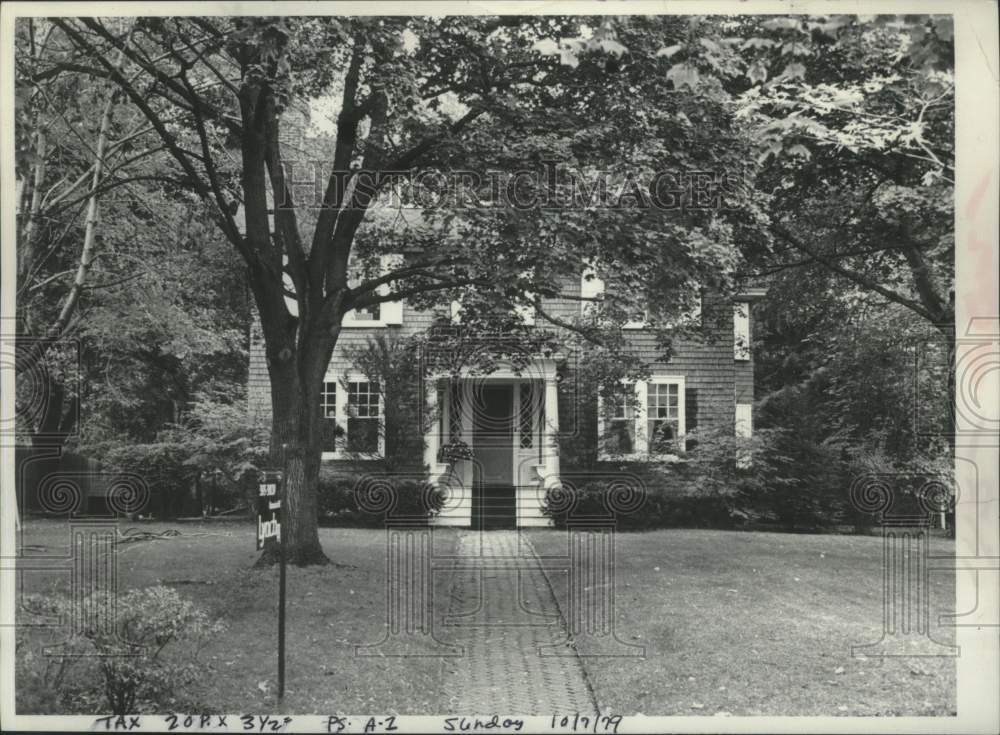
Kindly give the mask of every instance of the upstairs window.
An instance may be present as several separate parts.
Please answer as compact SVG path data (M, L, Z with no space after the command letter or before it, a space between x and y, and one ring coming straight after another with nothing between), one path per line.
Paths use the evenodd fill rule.
M375 304L349 311L344 316L342 324L346 327L380 327L402 325L402 302L394 301ZM402 266L402 256L396 255L381 255L379 263L379 276L386 275L395 271ZM365 275L355 264L349 268L350 273L348 283L352 287L356 287L365 280ZM382 284L374 291L380 295L386 295L392 292L393 285L389 284Z
M607 289L605 280L598 275L598 269L591 264L586 266L581 277L581 316L586 319L599 310ZM641 310L629 315L629 319L623 325L623 329L640 329L646 326L648 314Z
M364 322L381 322L381 304L374 304L369 306L353 310L349 313L351 323L355 325ZM345 316L345 322L348 321L346 314Z

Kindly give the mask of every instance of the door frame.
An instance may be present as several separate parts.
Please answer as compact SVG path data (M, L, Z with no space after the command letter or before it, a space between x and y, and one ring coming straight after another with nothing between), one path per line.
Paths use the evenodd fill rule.
M558 477L558 454L554 459L548 455L552 450L546 443L547 437L558 430L558 413L548 411L548 391L557 374L557 364L566 357L561 351L549 356L536 358L516 370L508 360L500 360L495 370L487 374L480 373L470 367L462 367L456 373L434 372L423 383L425 391L435 391L435 403L442 412L440 420L432 423L425 431L425 461L432 467L438 466L436 452L440 442L450 441L454 437L449 420L452 409L452 397L449 390L440 390L456 380L460 404L457 435L471 447L473 443L472 418L470 409L471 387L476 382L507 382L514 385L527 381L533 382L542 394L536 399L535 434L539 456L538 472L554 463L555 471L551 476ZM471 523L471 497L473 482L473 463L469 461L458 461L452 475L467 494L460 509L455 512L441 515L449 522L441 525L463 525ZM518 467L519 427L516 426L511 458L515 486L519 485ZM521 492L516 492L516 508L518 528L523 511ZM520 401L520 391L515 391L515 401Z

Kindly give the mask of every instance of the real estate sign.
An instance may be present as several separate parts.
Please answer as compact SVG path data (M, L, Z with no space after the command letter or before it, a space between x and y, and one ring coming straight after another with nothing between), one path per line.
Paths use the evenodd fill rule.
M281 526L279 516L281 501L279 494L282 479L280 471L265 471L261 475L259 484L257 518L257 550L263 549L266 538L274 538L280 542L281 538Z

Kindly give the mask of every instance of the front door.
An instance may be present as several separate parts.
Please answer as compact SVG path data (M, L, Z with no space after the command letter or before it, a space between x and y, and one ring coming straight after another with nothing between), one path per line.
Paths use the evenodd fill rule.
M513 388L511 384L487 384L481 386L474 399L473 424L473 447L476 471L473 493L473 526L479 528L514 528L516 523L516 507L513 471L514 433Z

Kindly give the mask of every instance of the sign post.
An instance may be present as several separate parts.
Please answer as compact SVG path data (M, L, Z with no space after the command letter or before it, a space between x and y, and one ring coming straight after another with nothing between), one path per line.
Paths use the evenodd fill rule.
M260 476L257 513L257 550L263 550L267 538L274 538L278 542L280 570L279 583L278 634L278 702L282 702L284 694L285 664L285 620L286 572L285 535L281 532L284 519L283 507L283 473L279 471L263 471Z

